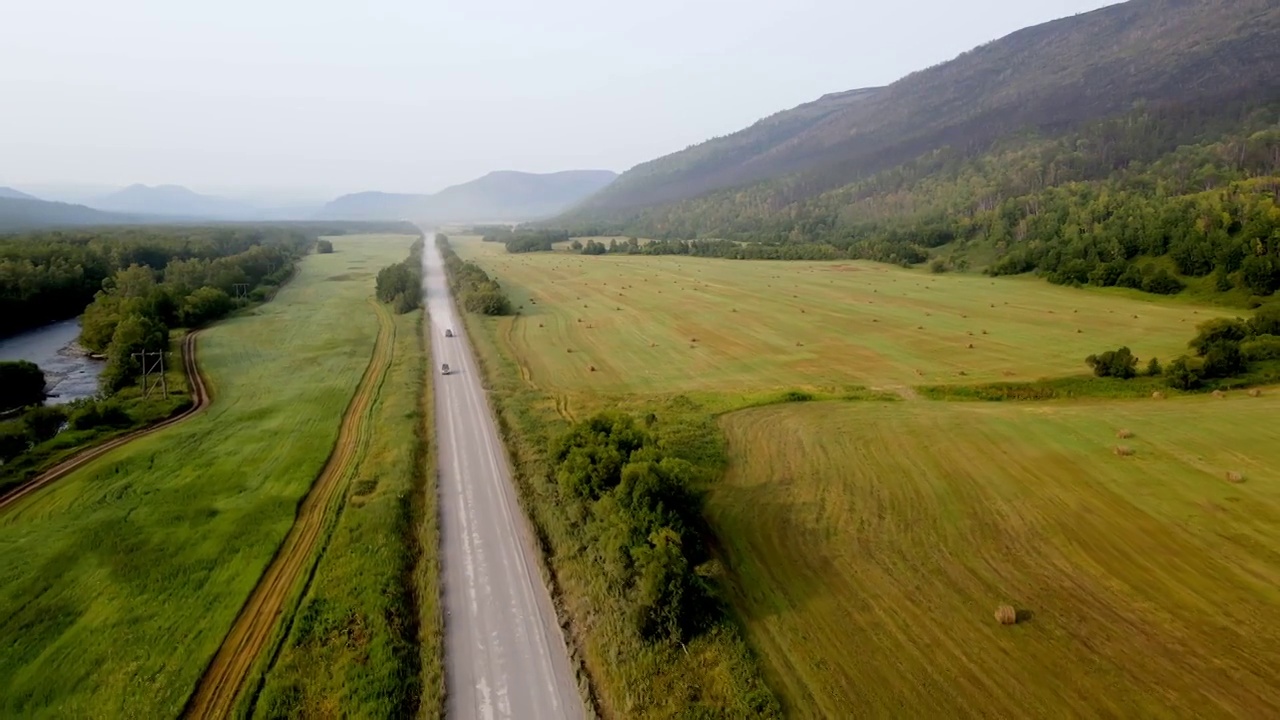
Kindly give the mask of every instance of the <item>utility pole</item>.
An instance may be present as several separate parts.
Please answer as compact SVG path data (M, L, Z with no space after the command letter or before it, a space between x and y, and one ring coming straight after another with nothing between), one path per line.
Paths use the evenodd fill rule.
M142 369L141 383L144 399L148 398L152 390L159 386L165 399L168 399L167 386L167 379L165 375L164 357L170 353L155 351L151 352L143 351L144 352L133 353L132 357L138 360ZM158 374L158 379L151 378Z
M247 297L248 293L249 285L248 283L234 283L233 288L237 299Z

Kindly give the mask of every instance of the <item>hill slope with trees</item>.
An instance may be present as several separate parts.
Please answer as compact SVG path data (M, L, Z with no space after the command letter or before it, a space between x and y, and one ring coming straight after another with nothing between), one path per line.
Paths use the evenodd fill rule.
M1126 112L1139 100L1213 109L1218 104L1275 92L1280 85L1280 7L1268 0L1235 0L1226 4L1188 0L1133 0L1122 4L1028 28L969 51L951 61L908 76L888 86L833 95L768 118L744 130L635 167L572 213L571 219L618 222L639 208L691 199L721 189L789 176L782 203L816 195L945 147L971 155L1010 133L1031 130L1054 134L1077 124Z

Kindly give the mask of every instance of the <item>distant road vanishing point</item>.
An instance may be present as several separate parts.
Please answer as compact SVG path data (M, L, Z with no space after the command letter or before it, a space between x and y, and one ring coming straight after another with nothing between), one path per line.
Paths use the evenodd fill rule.
M448 718L464 719L576 720L586 715L552 601L538 569L536 551L516 495L506 455L482 386L480 373L449 292L434 232L424 232L423 275L430 325L438 451L445 625L445 666ZM447 363L451 372L442 376L438 368Z

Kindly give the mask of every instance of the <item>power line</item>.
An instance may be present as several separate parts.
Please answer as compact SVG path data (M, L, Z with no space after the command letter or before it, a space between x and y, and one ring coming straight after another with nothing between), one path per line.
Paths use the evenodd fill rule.
M160 388L164 398L168 399L167 384L164 363L164 358L171 353L156 351L153 352L144 351L142 352L132 353L132 357L138 360L142 369L141 380L143 399L147 399L154 388ZM158 375L156 379L151 378Z

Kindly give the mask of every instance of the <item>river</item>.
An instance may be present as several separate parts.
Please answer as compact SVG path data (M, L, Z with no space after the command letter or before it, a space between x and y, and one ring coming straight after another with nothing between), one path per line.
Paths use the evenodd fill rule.
M47 384L48 404L63 404L96 394L98 390L99 376L104 366L103 362L90 358L76 342L80 331L79 319L71 319L42 327L0 340L0 361L26 360L37 364L45 373Z

